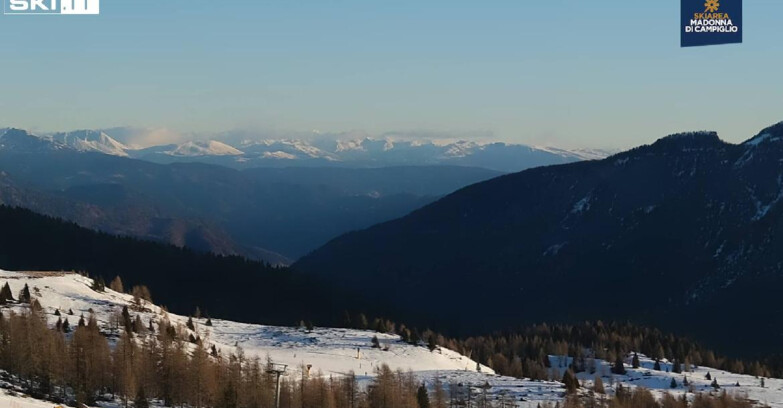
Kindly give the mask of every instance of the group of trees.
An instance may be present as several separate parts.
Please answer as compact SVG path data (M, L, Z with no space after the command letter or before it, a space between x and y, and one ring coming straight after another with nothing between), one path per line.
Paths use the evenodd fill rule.
M454 350L492 368L498 373L507 376L545 380L550 379L559 380L561 371L557 370L553 377L549 356L568 356L573 358L572 363L568 368L575 372L596 371L596 359L612 362L612 373L625 374L625 358L632 352L631 367L639 368L638 351L655 360L655 370L662 371L660 360L667 359L672 363L665 369L677 373L687 372L694 366L707 366L732 372L760 377L780 377L783 373L780 364L769 366L757 361L746 361L723 357L687 338L664 333L658 330L626 323L585 322L580 324L536 325L510 331L462 339L450 338L428 329L421 332L415 328L380 317L369 319L362 313L352 316L345 311L342 322L345 327L399 335L404 342L416 345L425 345L433 351L438 345Z
M599 321L571 325L565 324L553 325L541 324L513 331L484 336L472 337L462 340L438 338L446 343L439 343L465 354L505 375L545 380L551 376L549 355L569 356L573 358L571 369L577 372L594 370L593 359L613 362L618 375L624 371L623 360L632 352L640 352L656 360L667 359L673 362L672 369L680 372L692 366L707 366L737 373L765 377L782 374L777 371L757 361L750 362L718 356L713 352L686 338L664 333L658 330L625 323L604 323ZM631 360L631 365L638 365L638 357Z
M203 340L187 341L189 328L171 325L164 313L157 322L146 325L128 325L116 336L113 327L101 326L95 315L83 318L71 333L66 335L60 327L49 327L44 309L33 306L21 313L6 311L0 314L0 368L13 376L13 380L35 397L73 404L92 404L99 400L118 398L125 407L148 408L152 398L162 401L166 406L178 406L228 408L262 408L275 406L276 377L270 359L264 361L257 357L247 358L241 348L225 354L213 346L208 348ZM293 368L282 380L280 390L280 407L289 408L446 408L445 392L441 384L437 383L430 403L430 394L409 372L393 371L384 365L377 369L375 381L366 389L361 389L353 373L340 377L325 376L320 373L310 374L308 367ZM139 321L125 308L118 315L131 322Z
M616 396L610 399L598 393L579 396L575 395L568 396L563 403L549 403L539 404L539 408L648 408L751 408L755 405L741 396L735 396L724 392L716 395L702 394L696 394L691 402L683 396L678 398L666 393L660 398L656 398L649 390L642 388L637 388L630 390L619 386Z
M94 314L83 316L72 326L66 323L73 312L69 310L67 317L57 309L58 323L50 327L47 314L25 285L17 297L30 305L21 312L3 311L0 315L0 368L13 376L5 379L16 382L33 396L71 404L91 404L104 399L119 399L125 407L148 408L153 398L169 406L232 408L262 408L274 406L277 381L271 360L245 356L241 348L225 353L201 338L192 316L186 325L171 323L165 310L153 320L142 321L140 312L133 316L132 311L144 310L144 302L150 300L149 291L140 287L134 290L134 302L113 313L108 322L100 323ZM360 387L353 373L336 377L310 373L309 367L291 368L280 384L280 406L286 408L442 408L453 406L468 406L482 408L512 406L513 398L504 395L489 396L486 387L461 384L444 384L437 378L430 384L423 384L410 372L394 371L384 364L376 369L374 380L366 387ZM588 395L566 401L564 407L586 406L673 408L685 407L679 401L667 397L660 402L638 404L648 398L640 391L623 393L621 387L615 399L596 399ZM697 399L696 408L745 408L741 401L725 395L715 400ZM456 343L427 330L426 336L456 348L484 343ZM568 369L562 380L573 396L580 384ZM385 320L378 330L410 330ZM109 286L116 290L123 290L121 280L115 279ZM550 345L557 352L566 345L553 341ZM602 386L595 385L593 392L602 393ZM196 320L202 319L201 313L196 311ZM0 288L0 297L8 291Z

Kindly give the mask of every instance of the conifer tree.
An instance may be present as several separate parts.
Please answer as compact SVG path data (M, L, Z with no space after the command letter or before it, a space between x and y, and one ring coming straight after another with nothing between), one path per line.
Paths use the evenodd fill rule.
M192 317L189 317L187 322L186 325L188 329L195 331L195 326Z
M361 330L366 330L368 327L368 321L366 316L362 313L360 313L358 319L358 321L357 328Z
M20 291L19 296L19 302L22 303L27 303L29 304L31 300L31 295L29 287L27 283L26 282L22 290Z
M212 327L213 325L210 317L208 317L206 322L205 325L209 327Z
M124 286L122 280L119 276L115 276L115 277L111 282L109 286L111 290L112 290L119 293L124 293L125 291Z
M7 301L15 301L14 297L13 297L11 289L8 283L6 282L0 291L0 299Z
M672 366L672 372L675 373L682 373L681 363L680 363L678 359L674 359Z
M136 398L134 400L134 408L149 408L149 403L145 393L144 388L143 386L140 386L136 394Z
M126 332L131 332L133 328L132 325L131 317L127 306L123 306L122 312L121 313L123 326Z
M433 382L433 395L432 408L447 408L447 398L445 390L442 382L439 376L437 373Z
M567 392L570 394L575 392L579 387L579 384L573 372L569 369L565 371L562 380Z
M711 388L712 387L717 390L717 389L721 388L720 387L717 381L717 378L713 379L713 380L711 384Z
M100 292L104 292L105 290L105 282L103 278L99 276L98 278L93 279L93 282L91 287L93 291Z
M410 337L410 343L414 345L418 345L421 340L421 336L418 330L419 329L414 328L411 332Z
M372 340L371 338L372 347L375 348L381 348L379 340L377 336L373 336Z
M430 408L430 404L429 397L427 389L423 383L419 387L417 391L417 402L419 408Z
M657 371L661 371L660 361L657 359L656 359L654 364L653 369Z
M618 375L622 375L626 374L626 372L622 358L618 356L612 368L611 372Z
M593 387L593 391L598 394L605 394L605 390L603 382L601 377L597 375L596 374L594 381Z
M640 362L638 354L635 352L633 356L632 363L632 368L636 369L640 367Z
M428 339L428 347L431 352L435 350L437 347L436 339L434 334L431 334Z
M676 381L675 378L672 378L670 384L670 388L674 389L675 388L678 386Z

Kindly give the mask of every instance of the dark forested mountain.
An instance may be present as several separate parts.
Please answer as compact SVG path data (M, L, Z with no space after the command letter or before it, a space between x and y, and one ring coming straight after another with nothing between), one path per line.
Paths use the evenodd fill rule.
M66 218L89 228L161 241L222 254L238 254L275 263L287 263L338 235L401 216L463 186L494 177L502 173L478 168L436 166L371 169L251 169L243 171L218 166L194 163L164 165L99 153L82 151L96 144L114 146L102 133L74 132L43 139L18 130L9 130L0 135L0 202L21 206L43 213Z
M237 257L228 257L193 251L163 244L95 232L67 222L34 213L28 210L0 205L0 269L24 271L73 271L86 272L107 282L119 275L129 288L133 285L148 285L157 304L168 306L173 311L184 314L191 313L197 305L214 316L241 321L288 325L303 319L315 319L326 322L337 320L344 310L363 304L359 298L346 293L324 281L298 275L285 268L278 268Z
M777 298L783 287L783 140L783 122L740 145L727 144L710 132L677 134L603 160L538 168L476 184L458 191L403 218L339 237L297 262L295 268L373 293L379 301L395 299L407 305L411 316L424 307L435 323L468 332L536 321L577 321L581 319L630 319L690 333L708 343L728 348L741 343L744 350L763 352L783 342L783 307Z

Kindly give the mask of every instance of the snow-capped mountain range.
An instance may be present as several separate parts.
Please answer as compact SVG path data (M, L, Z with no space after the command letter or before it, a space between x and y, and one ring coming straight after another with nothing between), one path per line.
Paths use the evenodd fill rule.
M508 172L519 171L530 167L604 158L613 151L584 149L570 150L551 147L536 147L511 143L462 140L400 139L391 136L373 137L365 134L349 133L319 137L270 139L259 136L238 138L228 134L215 134L214 139L190 140L176 144L153 145L142 148L120 141L125 138L127 131L119 129L97 130L83 130L38 135L16 129L0 129L0 149L21 149L27 152L37 149L70 149L83 152L97 152L115 156L135 158L160 163L191 161L211 163L237 168L260 167L332 166L355 167L371 167L423 165L454 165L479 167ZM111 133L120 135L115 139Z

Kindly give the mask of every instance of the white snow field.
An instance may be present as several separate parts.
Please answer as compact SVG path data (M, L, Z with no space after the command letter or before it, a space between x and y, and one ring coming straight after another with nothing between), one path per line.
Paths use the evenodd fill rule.
M213 327L205 326L206 319L194 319L197 333L209 348L212 344L224 352L234 352L239 345L247 356L270 357L274 362L288 365L288 375L299 379L299 367L311 365L311 374L339 376L353 370L365 386L371 380L375 368L385 363L393 369L410 370L423 381L429 383L438 375L448 390L450 384L464 390L470 387L473 397L485 392L494 400L502 395L514 400L518 407L536 407L539 402L563 400L565 390L560 382L523 380L496 375L490 368L483 366L478 372L476 362L452 350L439 348L432 352L425 346L414 346L402 342L398 336L352 329L316 328L310 332L300 328L270 326L232 322L212 318ZM133 301L132 296L107 289L101 293L91 290L92 280L74 273L48 272L10 272L0 270L0 286L7 282L15 295L27 283L32 294L42 305L52 326L59 318L53 314L57 309L75 325L82 314L86 317L92 308L102 329L109 332L111 316ZM783 380L765 378L765 387L761 388L761 380L751 376L739 375L704 367L695 368L691 373L674 374L664 371L671 366L666 360L661 363L662 371L652 371L653 361L640 355L642 367L634 370L628 364L626 376L611 375L609 363L596 359L597 374L601 375L608 394L612 394L618 383L628 387L644 387L659 395L668 392L678 396L689 390L681 384L685 375L696 392L712 392L711 381L704 378L708 371L717 380L724 391L745 395L761 404L783 408ZM0 388L0 408L53 408L56 404L8 394ZM154 305L147 305L146 312L139 312L144 323L160 319L163 310ZM567 359L551 356L552 374L559 377L568 365ZM188 317L167 313L172 324L186 325ZM582 386L591 386L595 374L578 373ZM386 351L371 347L372 336L377 336ZM678 388L670 389L671 378L676 378ZM75 316L66 316L69 309L73 310ZM9 306L20 310L26 306Z

